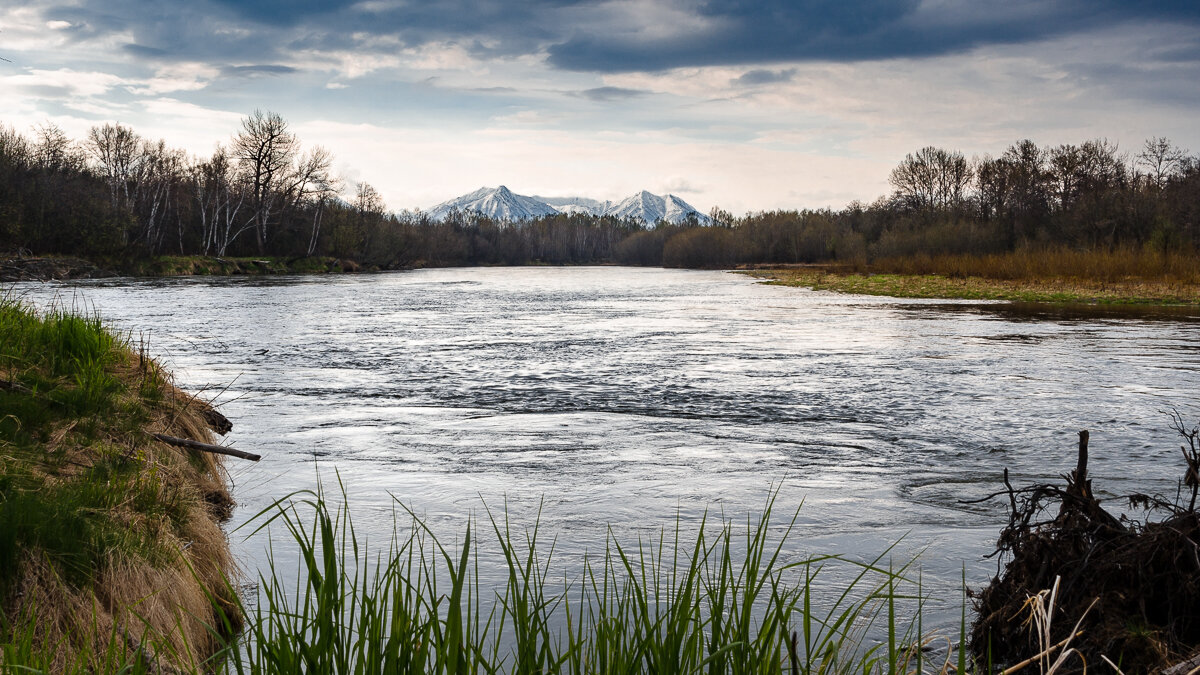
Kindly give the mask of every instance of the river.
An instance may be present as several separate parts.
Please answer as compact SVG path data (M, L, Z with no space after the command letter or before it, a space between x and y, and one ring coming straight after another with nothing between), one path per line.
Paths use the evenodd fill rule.
M1197 313L1034 311L1001 303L906 300L847 295L762 285L745 276L721 272L609 267L445 269L347 276L132 279L16 285L14 291L39 306L54 302L97 312L169 366L182 388L215 397L235 427L226 442L265 456L259 464L230 460L239 524L283 494L342 478L362 531L380 541L390 530L392 496L413 508L451 541L469 514L506 504L518 522L530 522L540 504L543 531L557 536L560 560L601 545L608 525L621 537L650 533L678 518L687 528L705 512L742 519L778 487L777 513L785 520L802 501L791 553L834 553L868 559L902 538L895 557L918 556L925 587L958 603L962 571L975 586L997 570L989 555L1006 515L1004 503L963 504L998 489L1006 466L1016 484L1053 481L1073 467L1077 429L1091 430L1091 470L1098 493L1175 492L1182 461L1165 412L1177 407L1190 421L1200 417L1200 317ZM262 541L235 537L236 550L249 570L262 562Z

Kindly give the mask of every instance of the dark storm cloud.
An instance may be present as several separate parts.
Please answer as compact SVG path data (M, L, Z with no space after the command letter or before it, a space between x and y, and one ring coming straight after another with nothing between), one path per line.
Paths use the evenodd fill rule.
M689 0L639 3L587 0L199 0L186 3L163 3L158 0L82 0L78 5L45 7L43 19L69 21L75 39L123 35L134 36L125 50L147 60L192 60L216 63L281 63L290 49L386 52L442 40L457 43L481 58L546 53L550 65L561 69L597 72L651 71L684 66L762 64L812 60L851 61L950 54L983 45L1020 43L1083 31L1155 21L1200 27L1200 2L1097 0L978 2L971 0L818 0ZM751 84L771 71L762 71L740 83Z
M742 2L738 0L714 0L697 5L695 16L703 20L699 29L665 38L636 31L607 35L597 31L575 31L569 39L549 47L550 63L562 69L605 72L660 70L673 67L817 60L848 61L941 55L989 44L1011 44L1138 21L1155 20L1200 24L1200 2L1128 2L1117 0L1054 2L1023 1L1003 3L975 3L961 0L925 5L914 0L779 0L764 2Z

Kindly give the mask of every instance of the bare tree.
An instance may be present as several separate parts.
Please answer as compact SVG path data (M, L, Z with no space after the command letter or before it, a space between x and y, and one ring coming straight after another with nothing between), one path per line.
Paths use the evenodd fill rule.
M315 254L319 238L325 206L336 197L341 188L341 182L332 172L332 156L324 147L317 146L304 156L297 165L295 184L296 203L301 204L307 203L313 212L309 240L306 250L306 255L311 256Z
M1170 179L1181 174L1185 168L1187 156L1187 151L1173 145L1166 137L1154 137L1145 141L1142 152L1136 156L1136 165L1147 169L1147 176L1150 182L1157 190L1161 191Z
M79 168L81 161L70 140L62 129L54 123L46 122L35 127L35 135L36 139L33 148L33 156L35 164L46 171L61 171Z
M241 189L237 181L237 175L228 151L224 146L218 145L212 157L206 162L197 164L193 169L193 189L201 221L201 237L203 254L207 255L214 250L217 256L226 256L228 247L244 232L251 228L253 224L242 224L238 219L247 191Z
M140 157L141 139L132 129L121 125L108 123L101 126L94 126L89 130L86 147L96 163L98 171L108 184L111 203L115 209L130 206L130 185L137 171L136 163Z
M950 151L930 146L908 155L892 172L889 179L896 191L896 197L914 209L944 209L957 207L964 201L965 193L973 175L973 170L961 152Z
M272 220L278 209L282 206L280 198L289 176L289 171L298 149L298 142L294 134L290 133L286 121L276 113L257 110L242 121L242 131L234 138L232 151L246 182L251 213L248 222L253 225L259 252L264 254L269 237Z
M33 159L33 151L28 140L12 126L0 123L0 163L8 164L12 168L23 169L27 168Z
M174 199L180 191L185 176L186 157L183 151L168 147L163 139L156 142L142 141L140 155L136 162L135 187L133 193L133 201L140 227L138 239L153 254L161 250L165 234L164 224L170 219L169 211L175 204ZM180 223L179 230L180 247L182 251L183 229Z

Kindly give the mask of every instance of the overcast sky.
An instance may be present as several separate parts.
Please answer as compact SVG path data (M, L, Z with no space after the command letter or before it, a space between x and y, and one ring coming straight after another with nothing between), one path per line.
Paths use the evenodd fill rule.
M836 0L670 2L638 0L363 0L7 1L0 13L0 121L27 132L48 119L80 139L91 125L113 120L201 156L233 136L243 116L257 108L283 114L306 146L320 144L331 150L346 181L368 180L394 210L424 208L482 186L506 185L521 194L619 199L641 189L678 194L704 212L716 204L735 213L781 208L841 207L852 200L870 201L888 191L887 174L904 155L928 144L991 155L1024 137L1048 146L1106 136L1134 155L1148 136L1165 136L1194 152L1200 151L1200 2L1008 0L1004 2Z

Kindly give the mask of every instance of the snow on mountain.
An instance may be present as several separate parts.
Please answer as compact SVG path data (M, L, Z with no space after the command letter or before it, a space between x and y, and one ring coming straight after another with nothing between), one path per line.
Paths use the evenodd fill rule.
M522 221L559 213L607 216L640 221L646 225L652 225L664 220L674 224L683 223L692 213L701 225L711 224L710 219L680 198L671 194L661 196L643 191L618 203L581 197L561 197L551 198L517 195L504 186L496 188L483 188L435 206L429 212L430 219L443 221L454 208L464 213L473 212L501 221Z
M563 213L572 214L584 214L596 216L602 215L614 204L610 201L604 201L583 197L543 197L536 196L532 197L551 205Z
M557 209L546 203L530 197L515 194L503 185L497 188L483 188L437 205L428 212L431 220L444 220L449 213L455 209L465 213L474 212L496 220L509 221L522 221L558 213Z
M693 213L699 223L705 225L711 224L710 217L700 213L692 206L677 196L670 194L659 196L643 191L622 201L609 209L605 214L624 219L640 220L648 226L664 220L673 224L684 222Z

